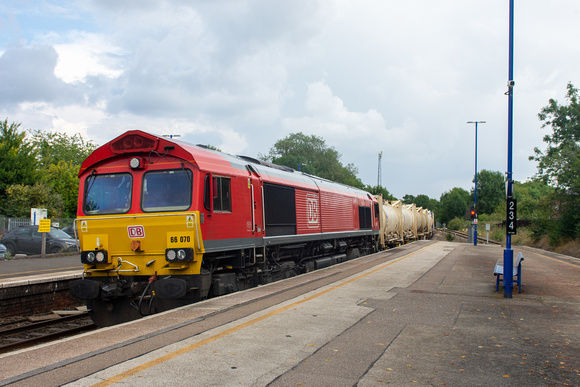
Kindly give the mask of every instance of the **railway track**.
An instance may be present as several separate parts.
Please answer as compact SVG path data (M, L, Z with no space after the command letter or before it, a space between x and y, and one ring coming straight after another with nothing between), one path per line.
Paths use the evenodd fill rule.
M466 232L451 230L448 229L444 231L440 230L441 232L445 232L461 238L468 239L468 236ZM498 245L502 245L502 243L498 241L490 239L489 238L489 242L486 238L478 236L477 240L482 243L486 243Z
M27 324L0 330L0 354L24 348L51 341L68 336L95 329L98 327L91 321L87 312L76 315L67 316L35 323Z

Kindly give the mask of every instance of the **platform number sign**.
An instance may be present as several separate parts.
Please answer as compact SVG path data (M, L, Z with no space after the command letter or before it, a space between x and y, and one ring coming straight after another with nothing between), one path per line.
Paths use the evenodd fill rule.
M517 206L516 199L512 198L507 198L507 212L506 235L515 235L517 231L517 212L516 214Z

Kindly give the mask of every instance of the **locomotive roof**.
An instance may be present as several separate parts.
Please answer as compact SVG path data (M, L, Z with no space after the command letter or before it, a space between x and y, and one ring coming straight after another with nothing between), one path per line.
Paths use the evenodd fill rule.
M296 182L316 189L321 187L367 196L373 200L375 199L365 191L346 185L296 171L291 168L270 163L247 156L236 156L211 149L203 145L194 145L182 141L148 133L138 130L132 130L124 133L98 148L82 163L79 173L79 177L89 169L94 168L102 161L119 157L135 156L148 157L153 154L160 155L170 155L192 163L201 170L219 174L234 175L240 175L240 170L259 175L265 181L277 182L284 180Z

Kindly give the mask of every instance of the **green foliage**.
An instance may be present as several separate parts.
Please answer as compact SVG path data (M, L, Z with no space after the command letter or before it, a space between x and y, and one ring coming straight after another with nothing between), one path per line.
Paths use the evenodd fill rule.
M455 217L448 222L447 227L449 229L458 231L467 227L468 227L468 222L463 219L464 218Z
M578 100L578 90L570 82L567 87L566 99L568 100L568 105L560 105L555 99L550 99L548 105L544 107L538 115L543 128L552 128L552 134L545 135L543 140L547 145L547 149L543 152L537 148L534 149L535 156L530 156L530 160L538 161L537 178L554 187L555 191L552 195L552 218L559 218L554 228L550 229L550 240L554 242L560 239L580 238L580 182L580 104Z
M38 130L31 130L32 136L30 142L26 138L26 133L18 131L20 124L16 123L9 124L7 120L0 122L0 212L11 217L29 216L31 207L48 208L50 216L57 217L75 217L76 213L78 190L78 172L81 164L96 147L92 142L86 141L78 134L71 136L61 133L45 132Z
M8 214L5 209L6 197L6 189L13 184L33 184L38 178L36 154L32 146L26 140L26 132L19 132L20 123L14 123L8 124L7 119L0 122L0 213Z
M550 98L548 106L544 107L538 115L539 119L543 121L542 128L551 127L553 131L552 135L544 136L543 141L548 144L545 154L537 148L533 149L536 155L529 158L538 162L538 177L563 191L572 190L576 193L580 192L580 177L578 173L580 166L580 105L578 101L578 90L570 82L567 86L567 97L570 105L559 105L556 100Z
M30 133L32 134L31 145L36 149L41 167L48 168L52 165L55 165L62 161L74 165L80 166L85 159L96 149L96 145L90 141L85 141L79 133L69 136L64 133L54 132L49 132L38 130L31 130Z
M505 201L505 183L503 174L498 171L490 171L485 169L477 173L477 214L491 214L498 205ZM475 191L473 188L470 195L470 201L474 203L475 197Z
M442 194L439 202L437 218L440 223L447 223L455 217L463 218L466 210L469 205L469 193L465 190L456 186L455 188Z
M12 217L30 217L30 208L47 208L49 217L62 217L63 209L63 205L61 195L53 191L52 188L41 182L38 182L33 185L27 185L15 184L7 188L7 197L4 204L8 214Z
M410 194L405 194L402 199L402 202L405 204L411 204L416 203L416 197Z
M420 194L416 196L411 195L407 194L402 199L403 203L408 204L416 204L417 208L421 208L428 209L434 213L434 216L437 221L440 221L439 214L439 202L435 199L430 198L424 194Z
M491 232L490 237L492 240L503 241L505 237L506 233L505 228L496 228Z
M381 194L384 200L397 200L394 196L390 194L390 193L386 188L379 186L370 186L366 185L363 189L373 194L373 195L377 195Z
M533 220L541 218L547 218L550 216L551 208L551 201L550 199L555 191L555 189L542 180L535 180L522 183L514 181L514 196L517 200L517 206L518 218ZM502 209L505 209L505 203L503 203Z
M61 217L68 218L75 218L78 199L78 190L79 186L78 173L81 165L76 165L71 161L67 162L62 160L55 164L50 164L47 169L43 177L43 182L55 192L59 193L62 199L63 208Z
M341 155L332 147L328 147L322 138L314 135L307 136L302 133L293 133L287 137L276 142L269 152L267 159L274 163L287 166L303 172L359 188L363 188L364 184L357 176L358 170L352 163L345 166L340 162Z

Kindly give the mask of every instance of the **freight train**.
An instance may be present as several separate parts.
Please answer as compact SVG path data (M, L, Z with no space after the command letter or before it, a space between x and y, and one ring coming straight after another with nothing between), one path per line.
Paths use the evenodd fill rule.
M209 298L257 286L325 267L413 240L430 237L433 230L433 215L430 211L376 197L365 191L245 156L233 156L206 147L134 130L125 133L95 150L81 165L77 217L75 224L81 249L81 261L84 266L83 278L72 282L70 286L71 295L86 301L91 318L98 326L108 326Z

